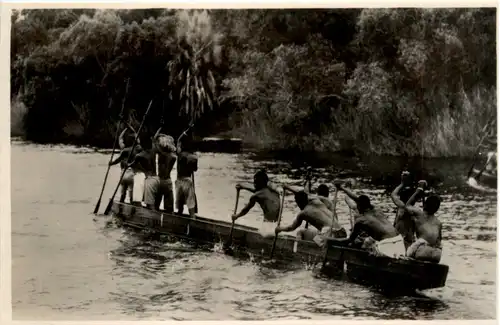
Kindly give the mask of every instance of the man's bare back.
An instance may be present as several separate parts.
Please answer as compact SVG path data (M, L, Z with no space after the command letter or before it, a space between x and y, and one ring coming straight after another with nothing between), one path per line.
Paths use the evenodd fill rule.
M269 222L275 222L278 220L281 203L280 202L280 195L277 188L269 183L267 175L264 171L259 171L254 176L254 187L242 184L237 184L236 189L244 189L253 193L247 205L239 213L232 216L232 220L236 220L245 215L251 210L256 203L258 203L262 210L264 215L264 221Z
M431 195L425 200L423 209L409 205L419 195L424 191L424 187L428 184L424 181L420 181L417 189L406 205L395 195L391 196L394 202L398 207L403 208L411 215L415 223L417 241L410 246L407 251L407 256L422 260L425 260L438 263L441 259L442 247L441 249L442 233L442 224L434 214L439 209L441 200L437 195Z

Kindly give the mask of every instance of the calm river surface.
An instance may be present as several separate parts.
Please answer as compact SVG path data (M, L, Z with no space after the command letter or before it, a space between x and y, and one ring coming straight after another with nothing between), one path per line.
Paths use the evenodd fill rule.
M172 244L143 240L142 235L109 225L109 217L98 217L95 222L92 215L102 184L109 155L67 146L42 146L13 141L11 161L12 177L12 299L14 320L28 319L45 320L255 320L278 319L490 319L496 316L496 195L477 193L463 185L464 164L451 161L429 164L429 168L439 180L436 186L444 201L438 214L444 225L444 250L442 262L450 266L446 288L425 291L428 299L411 297L389 298L358 285L315 277L309 267L281 269L234 259L217 252L200 252L180 243ZM214 154L200 154L199 170L195 178L201 215L210 218L228 220L234 206L236 181L250 180L256 167L267 166L273 181L298 184L304 169L298 170L286 163L269 159L260 161L244 155ZM401 171L389 164L377 171L371 167L368 175L361 163L343 158L335 166L359 176L356 188L371 195L374 202L394 218L393 207L385 190L394 184L383 184L381 176L389 168L396 177ZM104 209L121 172L117 166L111 170L100 211ZM298 210L290 194L286 199L283 222L288 224ZM263 221L256 206L251 213L237 222L257 226ZM316 169L315 187L321 181L330 183L337 171ZM338 212L343 224L349 229L348 211L344 202L340 200ZM240 199L240 210L249 196L245 192Z

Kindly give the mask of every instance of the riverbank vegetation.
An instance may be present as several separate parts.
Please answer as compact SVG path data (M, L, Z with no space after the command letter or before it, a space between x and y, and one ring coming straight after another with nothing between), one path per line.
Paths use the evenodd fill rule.
M200 136L222 134L241 137L246 144L258 149L311 151L324 152L347 150L372 154L444 156L465 156L474 151L486 123L496 117L496 10L492 8L460 8L456 9L362 9L302 10L181 10L152 9L130 10L53 9L14 11L12 15L11 72L11 133L35 142L66 142L110 147L124 98L125 116L138 126L151 98L154 104L144 130L151 135L162 120L173 135L179 134L192 120L196 120L195 133Z

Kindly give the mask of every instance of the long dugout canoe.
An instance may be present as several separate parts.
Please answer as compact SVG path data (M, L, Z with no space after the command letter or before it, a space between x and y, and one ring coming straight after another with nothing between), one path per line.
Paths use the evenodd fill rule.
M316 243L310 241L296 241L294 236L281 234L276 241L276 245L273 255L274 259L286 262L318 264L324 262L322 269L323 274L336 278L346 274L351 281L370 286L407 291L416 289L423 290L442 287L445 285L449 268L447 265L433 263L414 260L397 259L386 257L377 257L364 250L341 246L334 241L329 241L324 249L318 247ZM162 234L172 235L175 237L213 246L214 244L226 242L229 238L232 223L200 217L193 219L186 215L181 215L151 210L144 207L136 206L124 203L114 202L112 210L125 226L142 229L150 229ZM257 258L269 258L274 237L263 237L256 228L236 224L234 227L232 244L238 252L243 252ZM293 247L297 242L295 252Z

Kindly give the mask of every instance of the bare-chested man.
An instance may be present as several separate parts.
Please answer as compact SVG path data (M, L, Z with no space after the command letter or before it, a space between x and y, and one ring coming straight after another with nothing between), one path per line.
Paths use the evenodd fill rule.
M348 236L344 228L340 226L337 215L335 210L335 206L336 200L332 201L328 198L329 193L329 189L325 184L321 184L317 190L317 195L312 194L307 192L307 190L302 190L300 187L296 186L285 185L284 188L290 191L295 194L297 194L300 192L305 192L308 196L308 200L317 199L324 206L318 205L312 205L316 209L327 209L327 214L332 218L333 226L333 230L335 237L341 238ZM306 240L311 241L318 235L318 231L314 229L306 228L308 229L300 229L297 233L296 238L299 240Z
M194 174L198 169L198 157L194 154L192 141L189 136L180 136L177 150L178 154L177 169L177 179L175 183L176 191L176 207L179 214L183 214L184 205L187 206L189 214L192 218L196 218L196 197L194 185L192 178Z
M236 189L244 189L253 193L245 207L240 212L233 215L232 220L234 221L246 215L254 206L257 202L259 204L263 212L264 219L264 223L274 223L278 221L281 203L280 202L280 189L270 183L267 173L263 170L259 170L254 176L254 187L244 184L237 184Z
M442 248L441 244L442 238L442 225L435 215L440 206L441 200L437 195L431 195L424 201L423 210L417 207L411 206L411 202L414 202L417 196L424 192L424 188L427 184L426 181L419 181L417 189L413 195L406 204L398 198L397 191L405 185L399 185L390 197L398 207L403 208L413 217L416 227L417 240L408 248L406 255L409 257L430 262L439 263L442 253Z
M415 240L415 224L413 219L411 215L403 208L397 207L396 216L394 222L394 226L398 232L402 235L405 245L406 251ZM416 188L410 184L410 176L409 172L405 171L402 174L402 181L403 187L398 190L397 194L402 201L411 205L414 205L415 203L420 197L417 198L414 202L410 202L409 200Z
M144 184L142 196L143 201L147 208L151 209L155 209L156 200L159 184L159 180L156 169L156 153L155 146L153 143L153 137L144 137L144 142L145 144L142 151L136 155L134 161L129 165L137 171L136 178L140 177L144 177ZM141 201L141 194L136 197L134 192L134 198L135 204Z
M373 207L368 196L364 195L356 195L348 189L343 186L341 181L335 181L336 188L345 192L347 196L356 203L356 209L358 214L356 218L354 226L350 235L346 242L351 243L356 239L361 232L365 232L369 236L365 240L363 246L370 249L374 253L378 255L383 255L391 257L397 257L405 255L404 241L402 237L393 226L385 215L380 211Z
M155 208L159 209L162 199L164 202L164 210L169 213L174 212L174 204L173 185L170 174L177 159L175 143L173 137L160 133L161 129L160 127L154 137L155 150L158 155L158 172L159 182L158 191L155 202Z
M323 247L326 243L327 238L343 238L347 235L344 229L339 226L335 221L333 214L318 197L310 197L306 192L302 191L295 193L295 200L301 211L290 226L282 226L276 227L275 232L277 235L281 232L290 232L296 230L305 221L317 229L318 230L312 234L313 229L308 229L307 233L313 235L312 240L318 244L318 246Z
M125 170L124 175L120 183L121 189L120 202L124 202L128 191L130 203L134 202L133 201L133 195L134 179L135 173L134 169L127 165L127 161L133 161L135 157L138 153L142 151L142 148L138 142L132 152L132 146L136 136L135 131L128 125L121 133L119 137L119 143L122 150L117 158L113 161L108 164L111 166L120 163L121 170ZM131 134L126 134L129 129L134 133Z

